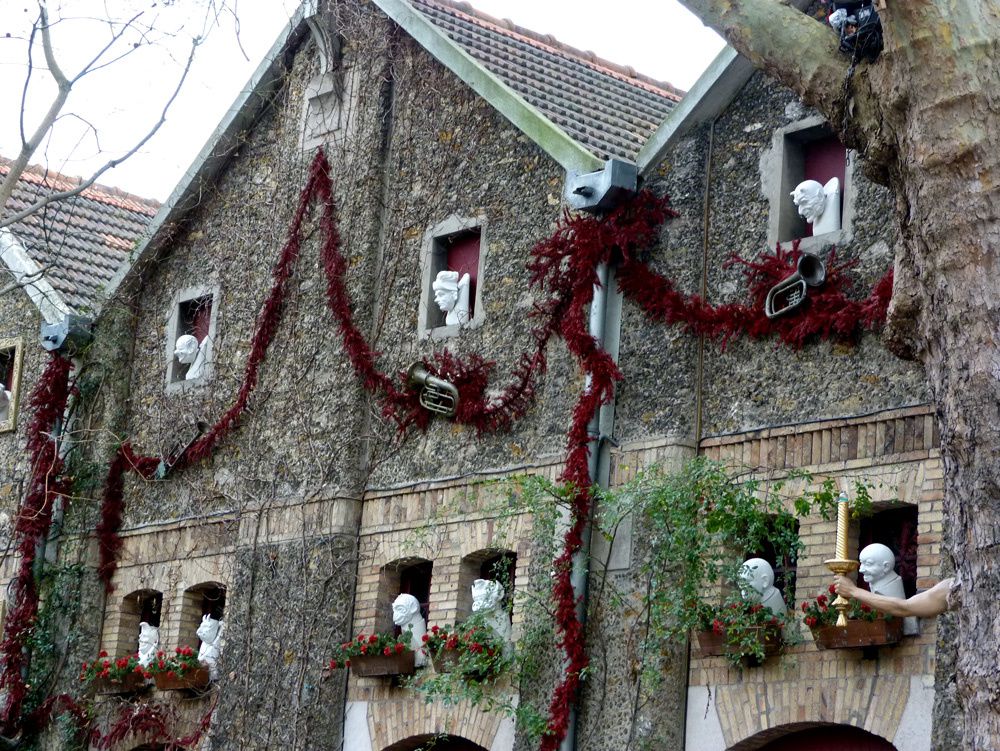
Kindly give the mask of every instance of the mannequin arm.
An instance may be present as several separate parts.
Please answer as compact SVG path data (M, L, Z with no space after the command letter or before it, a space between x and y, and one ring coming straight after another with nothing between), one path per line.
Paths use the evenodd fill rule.
M874 594L858 587L848 577L836 576L834 582L837 593L847 598L853 598L875 609L890 615L901 617L915 616L920 617L936 617L947 610L947 596L952 583L952 578L945 579L930 589L905 600Z

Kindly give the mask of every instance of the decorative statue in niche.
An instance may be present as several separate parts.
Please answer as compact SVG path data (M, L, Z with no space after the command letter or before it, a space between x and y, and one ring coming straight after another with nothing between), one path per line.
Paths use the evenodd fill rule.
M155 658L158 649L159 635L159 628L146 622L141 622L138 643L138 662L143 667L148 667Z
M197 659L208 667L210 676L215 681L218 677L218 662L221 652L225 627L225 623L206 614L204 615L196 633L201 642Z
M0 422L6 422L10 417L10 410L12 397L11 392L0 387Z
M415 654L415 665L419 667L426 665L427 657L423 644L423 637L426 633L426 622L420 611L420 605L416 598L409 594L400 594L394 601L392 607L394 624L400 627L404 634L409 630L410 634L410 648Z
M185 376L185 380L193 380L201 377L204 371L206 356L206 346L207 338L199 344L197 338L189 334L185 334L178 337L175 346L174 356L180 363L190 365Z
M774 580L774 573L770 564L762 558L752 558L743 563L740 570L741 592L743 599L749 602L759 603L776 615L783 616L786 612L786 606L781 593L773 584Z
M860 566L859 571L867 584L872 593L895 599L905 599L904 585L902 579L895 571L895 556L889 547L879 543L874 543L865 547L859 555ZM919 633L916 617L905 617L904 622L904 633L910 635Z
M491 628L503 642L505 654L509 654L511 646L511 619L503 603L505 592L504 587L496 580L476 579L472 585L472 607L473 613L482 613L483 623Z
M466 325L470 319L470 295L471 279L468 272L459 278L459 272L447 270L440 271L432 285L435 303L446 314L445 325Z
M799 215L812 226L814 236L836 231L841 229L840 184L838 177L833 177L824 185L814 180L807 180L797 185L791 195L792 199L798 210Z

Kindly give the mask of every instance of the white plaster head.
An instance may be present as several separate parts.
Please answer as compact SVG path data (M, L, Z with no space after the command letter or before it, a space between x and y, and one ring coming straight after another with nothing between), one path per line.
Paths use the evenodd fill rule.
M199 353L199 342L195 336L188 334L179 336L175 344L174 356L181 364L193 364Z
M501 607L505 592L504 587L498 581L485 579L476 579L471 587L472 595L472 611L476 612L497 609Z
M760 601L773 587L774 575L772 567L766 560L759 558L752 558L743 563L739 572L741 593L746 600Z
M157 651L159 640L159 628L146 622L141 622L138 640L138 663L144 667L148 667L155 657Z
M196 633L199 639L205 644L215 644L221 634L222 621L212 618L210 614L205 614L197 629Z
M806 180L797 185L791 194L792 199L798 210L799 215L808 223L813 224L822 216L826 205L826 193L822 184L814 180Z
M895 557L890 548L880 543L874 543L865 547L859 555L860 565L859 569L864 579L869 585L873 585L894 572L895 562Z
M392 605L393 617L394 624L401 627L411 624L417 617L421 617L419 603L415 597L409 594L404 593L397 596Z
M432 285L435 302L442 312L448 313L454 309L458 302L459 296L459 272L447 270L443 270L438 273L436 278Z
M11 392L0 387L0 421L3 421L7 420L10 414L11 398Z

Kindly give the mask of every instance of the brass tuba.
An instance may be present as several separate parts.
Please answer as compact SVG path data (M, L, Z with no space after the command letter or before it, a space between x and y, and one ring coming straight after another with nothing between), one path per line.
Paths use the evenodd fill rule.
M416 362L408 368L407 379L409 385L420 387L419 402L428 411L448 417L454 417L457 411L459 396L457 388L449 382L430 374L422 362Z
M826 276L825 266L820 258L813 254L803 252L797 263L796 272L783 280L770 289L765 300L765 314L770 319L776 318L797 308L805 301L808 287L818 287L824 283Z

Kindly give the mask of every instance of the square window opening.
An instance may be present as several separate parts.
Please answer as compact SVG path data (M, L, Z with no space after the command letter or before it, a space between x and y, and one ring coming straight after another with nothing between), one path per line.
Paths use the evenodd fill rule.
M868 545L874 543L880 543L888 547L895 557L895 570L902 580L905 596L909 598L916 594L917 566L917 526L918 518L917 507L913 505L904 505L877 511L872 516L863 518L860 523L858 553ZM859 572L857 576L858 587L870 589Z
M197 356L193 362L183 363L175 355L171 357L169 377L170 383L177 383L189 380L188 375L192 368L198 368L203 375L206 364L205 360L209 355L207 349L211 332L214 295L208 294L180 301L175 312L175 324L172 339L175 348L178 339L183 336L192 336L197 342Z
M812 226L799 215L798 210L791 198L792 191L804 180L814 180L824 185L833 177L838 178L840 185L839 199L840 203L841 229L844 225L845 213L844 197L846 190L847 164L847 149L835 136L826 124L787 133L783 136L782 157L782 175L779 198L778 241L783 242L813 236Z
M774 586L781 594L787 606L793 600L797 571L797 562L795 558L787 555L778 557L774 546L770 539L765 539L758 550L747 551L744 559L755 558L761 558L770 564L774 573ZM799 532L799 522L795 519L793 531L797 537Z
M476 314L476 294L479 278L481 239L481 227L471 229L434 238L431 259L430 277L432 285L442 271L455 272L454 281L458 283L458 289L454 290L452 300L455 305L466 305L468 310L462 325L472 320ZM432 301L427 310L428 316L426 323L428 329L440 328L447 325L447 312L441 309L438 299L447 299L447 295L435 292L432 288L430 296ZM470 277L467 287L462 283L466 274Z

